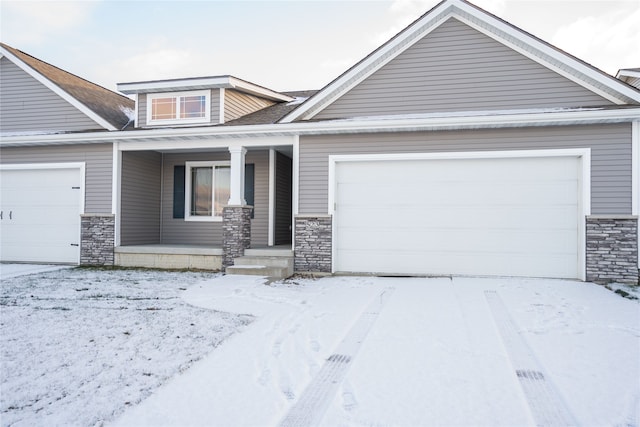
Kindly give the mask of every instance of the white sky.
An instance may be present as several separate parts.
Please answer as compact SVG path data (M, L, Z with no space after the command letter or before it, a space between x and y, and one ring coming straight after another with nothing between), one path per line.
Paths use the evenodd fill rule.
M278 90L319 89L435 5L438 0L334 1L273 1L113 1L0 1L0 39L5 43L114 91L117 83L159 79L230 74ZM550 43L611 74L622 68L640 67L640 0L474 0L475 4Z

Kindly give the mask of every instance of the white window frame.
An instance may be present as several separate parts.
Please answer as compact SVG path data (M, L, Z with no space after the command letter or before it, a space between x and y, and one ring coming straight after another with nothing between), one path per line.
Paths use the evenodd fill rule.
M209 123L211 120L211 90L201 90L199 91L169 92L148 94L146 98L147 110L146 116L148 125L155 124L160 125L183 124L192 124ZM201 118L180 118L180 98L187 97L190 96L205 96L205 117ZM154 120L152 117L153 107L152 109L153 100L162 98L176 98L176 118L172 119L158 119Z
M184 221L207 222L222 222L222 216L214 216L214 208L212 205L212 215L210 216L196 215L198 216L191 215L191 190L192 186L191 179L191 172L192 168L203 167L210 167L214 168L218 166L225 166L230 167L230 162L226 161L193 161L189 162L185 162L185 204ZM215 172L213 172L212 181L212 203L215 203Z

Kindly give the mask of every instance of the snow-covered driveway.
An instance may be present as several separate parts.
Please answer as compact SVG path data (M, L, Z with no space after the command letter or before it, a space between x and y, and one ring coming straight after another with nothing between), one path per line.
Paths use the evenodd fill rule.
M257 319L242 333L234 335L199 362L158 389L150 398L125 412L114 425L171 425L244 426L307 425L345 426L510 425L640 425L640 305L595 284L556 280L466 278L388 278L332 277L318 280L302 279L265 286L259 278L224 276L191 287L182 297L193 305L223 311L256 315Z

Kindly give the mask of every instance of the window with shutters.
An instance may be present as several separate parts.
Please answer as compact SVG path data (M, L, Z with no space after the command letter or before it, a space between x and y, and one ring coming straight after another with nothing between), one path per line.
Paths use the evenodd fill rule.
M185 220L190 221L222 221L222 208L228 204L230 189L230 167L228 162L186 162L185 167Z

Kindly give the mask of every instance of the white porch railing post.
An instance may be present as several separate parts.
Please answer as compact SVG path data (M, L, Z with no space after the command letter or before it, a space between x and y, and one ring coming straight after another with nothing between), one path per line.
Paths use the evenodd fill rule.
M244 195L245 165L245 157L247 150L243 147L229 147L229 151L231 155L230 168L230 197L228 203L229 206L246 206L246 201Z

